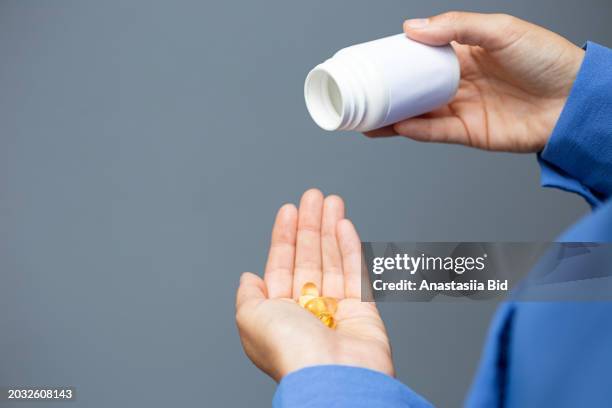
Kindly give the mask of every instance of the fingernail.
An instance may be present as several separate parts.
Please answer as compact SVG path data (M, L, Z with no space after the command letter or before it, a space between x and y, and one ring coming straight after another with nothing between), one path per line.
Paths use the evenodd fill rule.
M429 23L429 19L427 18L415 18L417 19L412 19L406 20L405 24L410 28L416 29L426 27Z

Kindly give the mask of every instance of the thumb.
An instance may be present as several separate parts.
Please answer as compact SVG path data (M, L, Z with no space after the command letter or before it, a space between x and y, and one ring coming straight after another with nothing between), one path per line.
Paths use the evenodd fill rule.
M481 47L490 51L504 48L520 37L527 29L528 23L509 15L501 14L486 14L463 12L449 12L429 18L405 20L403 27L405 32L409 38L426 44L438 46L447 44L453 41L463 44Z
M236 308L237 310L250 301L261 301L266 299L266 289L264 281L258 276L249 272L242 273L240 280L240 284L237 292L236 301Z

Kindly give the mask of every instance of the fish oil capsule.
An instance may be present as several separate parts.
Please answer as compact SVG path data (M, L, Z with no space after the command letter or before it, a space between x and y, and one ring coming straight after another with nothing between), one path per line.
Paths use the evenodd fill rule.
M323 300L326 306L328 312L332 315L336 313L338 305L338 301L336 298L330 297L322 297L321 299Z
M300 306L305 308L306 304L311 300L315 298L315 296L309 295L303 295L298 298L298 302Z
M320 297L315 297L306 303L305 308L309 311L316 316L318 316L322 313L329 313L325 301Z
M321 297L317 286L311 282L307 282L302 287L300 291L300 295L297 301L299 305L307 310L321 321L325 325L329 328L333 329L336 325L336 321L333 315L337 310L338 305L338 301L336 298L328 297Z
M302 286L301 291L301 295L304 296L309 296L318 297L319 295L319 291L316 285L312 282L307 282Z
M329 328L333 329L336 325L336 322L334 318L331 314L327 313L323 312L325 313L321 313L318 317L321 322Z

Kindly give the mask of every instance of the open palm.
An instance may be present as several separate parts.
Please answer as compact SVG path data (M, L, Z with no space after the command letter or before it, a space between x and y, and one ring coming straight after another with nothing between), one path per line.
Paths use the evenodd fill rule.
M237 321L244 349L251 360L261 369L278 381L288 373L307 366L326 364L340 364L365 367L393 375L390 345L381 319L374 303L361 302L361 246L359 237L352 223L344 218L344 203L338 196L325 197L317 190L309 190L303 195L299 209L292 205L285 205L278 212L273 229L269 255L263 280L253 273L243 274L237 296ZM313 282L320 288L323 296L339 298L335 329L329 329L314 316L296 303L301 287L307 282Z

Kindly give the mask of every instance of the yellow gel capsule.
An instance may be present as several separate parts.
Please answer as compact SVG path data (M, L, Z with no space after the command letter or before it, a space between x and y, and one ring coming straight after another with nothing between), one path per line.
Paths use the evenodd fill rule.
M305 304L305 308L309 311L316 316L318 316L322 313L328 313L327 309L327 305L323 299L324 298L316 297L309 301Z
M332 329L336 327L336 322L334 318L331 314L327 313L321 313L318 317L323 324Z
M315 298L315 296L307 295L303 295L299 297L298 302L301 307L305 307L308 302L314 298Z
M330 297L324 297L322 298L326 305L327 311L332 315L336 313L338 306L338 301L336 298Z
M319 296L319 292L317 287L314 283L310 282L307 282L302 286L301 291L301 295L304 296L311 296L315 297Z

